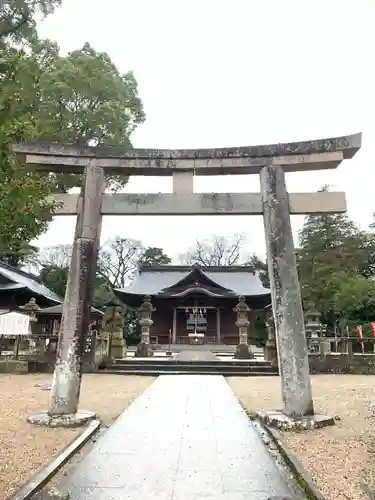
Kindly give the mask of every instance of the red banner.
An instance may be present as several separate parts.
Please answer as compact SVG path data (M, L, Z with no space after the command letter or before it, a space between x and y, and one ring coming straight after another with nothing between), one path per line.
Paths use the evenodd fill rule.
M357 325L357 332L360 338L363 339L363 334L362 327L359 325ZM361 342L361 345L362 353L364 353L364 342Z
M362 328L360 325L357 325L357 332L360 338L363 339L363 335Z
M371 324L372 332L375 338L375 322L372 322Z

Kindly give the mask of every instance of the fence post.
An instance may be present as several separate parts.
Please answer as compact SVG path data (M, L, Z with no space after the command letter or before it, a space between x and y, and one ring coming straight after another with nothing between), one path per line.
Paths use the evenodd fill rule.
M347 341L347 354L349 358L352 358L353 356L353 346L352 341Z

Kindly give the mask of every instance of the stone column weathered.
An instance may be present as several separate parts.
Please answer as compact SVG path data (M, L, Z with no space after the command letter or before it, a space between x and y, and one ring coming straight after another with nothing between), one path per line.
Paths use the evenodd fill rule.
M85 168L79 202L75 235L64 303L57 350L57 358L53 377L50 401L48 413L37 414L28 418L29 422L42 425L57 426L75 426L83 424L96 415L90 412L78 412L78 408L82 373L82 360L86 336L90 325L91 307L101 223L101 201L105 186L105 178L103 168L88 164Z
M140 308L140 316L139 323L141 327L141 340L137 347L135 355L138 357L149 357L153 355L150 345L150 329L153 323L152 316L152 312L156 311L152 305L150 296L145 296L142 304Z
M254 355L251 350L248 344L248 328L250 323L248 318L248 314L250 310L245 301L245 297L241 296L238 299L238 303L233 310L237 313L237 320L235 324L238 328L239 332L239 344L236 348L234 357L238 359L250 359L254 357Z
M289 202L285 179L285 173L282 167L276 166L267 166L260 171L260 179L263 208L267 255L275 329L278 350L279 368L282 386L282 395L284 406L284 412L288 417L297 418L314 414L310 375L299 280L297 270L289 208Z

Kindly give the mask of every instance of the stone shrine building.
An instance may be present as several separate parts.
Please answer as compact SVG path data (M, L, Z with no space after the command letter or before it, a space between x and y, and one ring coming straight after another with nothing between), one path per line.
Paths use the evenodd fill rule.
M238 297L243 296L248 306L252 311L261 310L271 303L270 290L263 287L258 273L251 268L246 266L220 267L181 266L166 265L164 266L146 266L142 268L129 287L122 289L114 289L115 294L123 303L132 308L139 308L145 296L150 296L152 304L155 309L152 315L151 337L158 337L158 344L168 344L170 335L172 343L185 344L222 344L237 345L239 341L238 329L236 325L237 315L234 309L238 302ZM249 332L251 337L251 312Z

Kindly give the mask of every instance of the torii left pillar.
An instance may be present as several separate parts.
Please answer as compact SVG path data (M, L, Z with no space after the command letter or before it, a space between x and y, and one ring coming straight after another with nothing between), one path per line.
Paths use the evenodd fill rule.
M90 326L91 306L101 227L101 202L103 193L105 189L105 177L103 168L89 165L85 167L78 209L78 213L70 267L65 297L57 351L56 363L53 377L50 401L48 412L39 413L28 417L28 422L35 424L53 427L77 427L96 417L94 413L86 411L78 411L85 339Z

